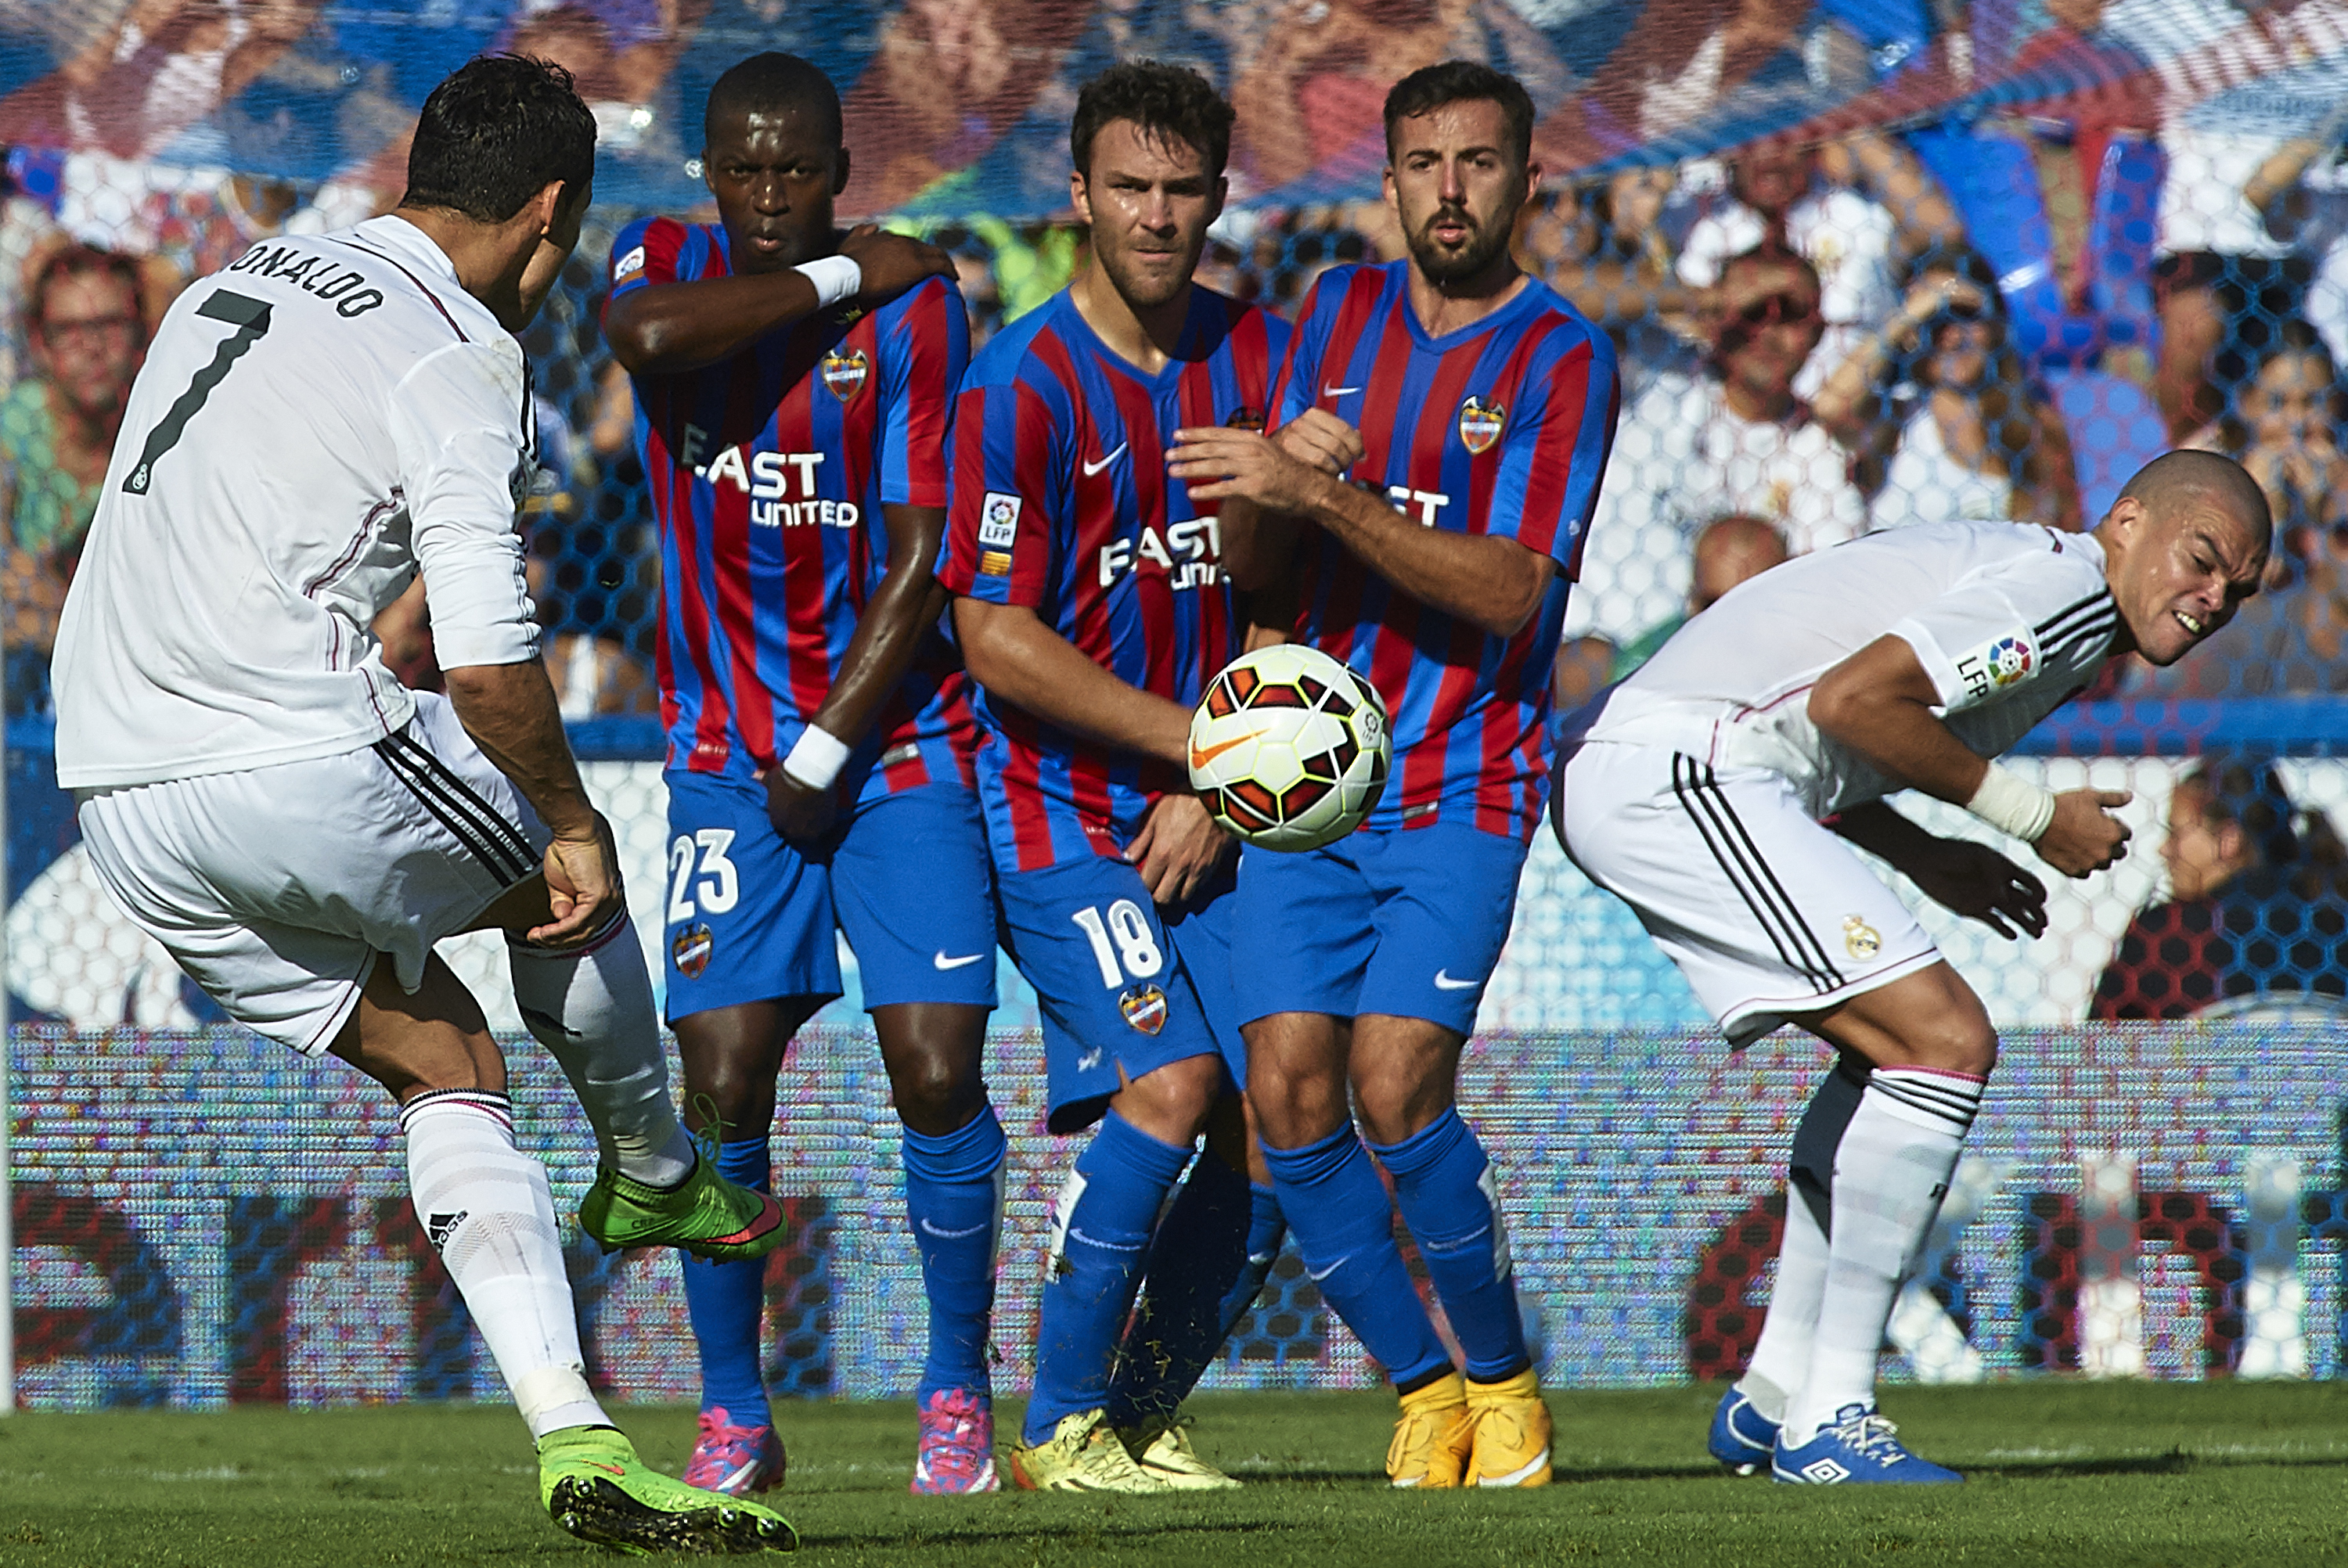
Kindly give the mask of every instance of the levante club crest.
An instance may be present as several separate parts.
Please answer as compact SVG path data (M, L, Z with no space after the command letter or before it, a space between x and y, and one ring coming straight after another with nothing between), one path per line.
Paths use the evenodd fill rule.
M1495 444L1502 432L1507 412L1502 405L1470 395L1462 405L1458 415L1458 432L1463 444L1471 455L1480 455Z
M820 363L820 374L827 388L844 403L854 397L863 387L868 377L870 366L867 355L859 348L842 352L836 350L824 355Z
M698 924L678 932L672 940L672 958L678 970L687 979L697 979L706 968L714 952L714 935L707 926Z

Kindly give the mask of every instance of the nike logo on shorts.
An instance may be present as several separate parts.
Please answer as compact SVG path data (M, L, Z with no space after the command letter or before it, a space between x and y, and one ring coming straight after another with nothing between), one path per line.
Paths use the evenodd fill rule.
M949 971L961 968L980 961L986 956L983 952L962 957L950 957L941 948L933 955L933 967L940 971Z
M1434 979L1435 986L1440 990L1452 991L1472 989L1482 983L1480 979L1459 979L1449 977L1446 969L1439 969Z
M1115 462L1127 449L1128 443L1121 442L1117 446L1097 462L1087 461L1081 464L1085 477L1094 477Z

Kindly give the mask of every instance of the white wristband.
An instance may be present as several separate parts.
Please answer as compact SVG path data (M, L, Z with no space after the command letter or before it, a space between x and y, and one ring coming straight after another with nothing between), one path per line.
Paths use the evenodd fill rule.
M863 285L860 264L852 258L843 255L832 255L798 265L795 270L806 277L817 291L819 309L828 309L860 292Z
M828 789L833 783L851 753L851 748L834 735L814 724L808 724L781 765L786 777L811 790Z
M1968 811L2010 835L2033 844L2047 830L2055 808L2054 794L1993 763L1990 764L1978 789L1965 805Z

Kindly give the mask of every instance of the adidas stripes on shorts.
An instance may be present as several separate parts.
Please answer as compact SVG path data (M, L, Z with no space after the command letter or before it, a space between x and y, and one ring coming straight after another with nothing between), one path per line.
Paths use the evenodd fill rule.
M1567 854L1595 883L1624 899L1682 972L1733 1046L1742 1047L1795 1016L1828 1008L1938 961L1941 956L1904 904L1848 843L1813 819L1782 775L1758 768L1719 768L1665 748L1589 741L1561 764L1553 816Z
M232 1019L308 1056L324 1053L354 1011L376 953L387 955L403 987L415 989L435 943L470 927L503 892L538 873L549 835L504 775L480 753L444 698L418 692L411 723L376 743L335 755L158 784L83 792L77 814L93 866L132 920L160 941Z

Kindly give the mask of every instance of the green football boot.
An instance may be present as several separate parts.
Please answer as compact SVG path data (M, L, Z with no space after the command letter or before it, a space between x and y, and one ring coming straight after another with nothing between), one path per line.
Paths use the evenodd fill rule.
M675 1245L712 1262L761 1258L788 1240L781 1207L771 1195L726 1180L705 1153L685 1182L670 1189L654 1188L602 1165L577 1214L582 1231L609 1252L635 1247Z
M795 1529L779 1513L756 1503L687 1486L644 1465L623 1433L608 1427L573 1427L551 1432L538 1442L542 1501L554 1522L576 1537L636 1556L658 1552L705 1555L792 1552L798 1545Z

